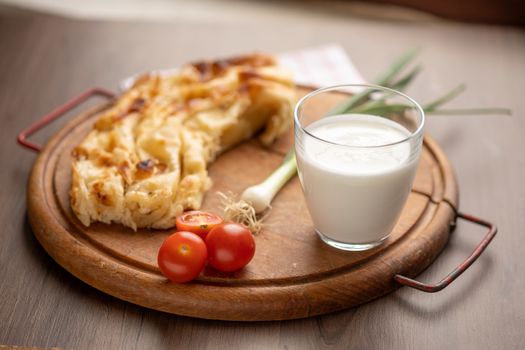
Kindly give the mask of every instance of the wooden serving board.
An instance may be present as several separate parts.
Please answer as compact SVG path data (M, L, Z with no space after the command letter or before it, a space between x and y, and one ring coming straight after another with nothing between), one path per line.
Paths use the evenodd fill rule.
M206 268L199 278L188 284L173 284L162 276L156 264L157 250L171 231L143 230L136 232L118 225L95 224L86 228L76 219L69 204L71 150L91 128L98 113L109 106L104 104L81 114L65 125L47 144L34 165L29 181L28 200L29 219L35 235L46 250L57 262L74 275L94 287L118 298L146 307L175 314L212 319L249 321L293 319L317 315L355 306L382 296L398 287L392 277L399 272L412 278L427 267L440 253L448 239L458 201L458 188L449 162L436 143L427 136L413 189L400 218L392 233L383 245L367 252L346 252L333 249L322 242L314 232L297 177L293 178L276 197L262 232L256 236L256 254L251 263L241 271L229 274ZM209 168L214 187L206 194L203 209L221 214L222 210L217 191L238 193L265 178L282 160L284 153L294 144L291 130L270 149L263 148L254 140L243 144L220 156Z

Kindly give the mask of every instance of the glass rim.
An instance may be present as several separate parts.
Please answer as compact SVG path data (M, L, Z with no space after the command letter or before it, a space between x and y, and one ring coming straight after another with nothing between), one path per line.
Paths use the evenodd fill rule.
M294 109L294 122L306 134L320 141L343 147L360 149L385 147L397 145L411 140L421 135L423 131L426 119L424 109L411 97L397 90L374 84L338 84L340 85L335 85L323 87L310 92L301 98L297 103ZM405 98L412 103L419 112L421 120L416 130L406 137L398 141L382 144L361 146L349 145L327 140L317 136L311 133L303 127L302 123L299 120L299 114L301 111L303 104L309 99L319 94L334 90L342 89L345 88L363 88L372 89L390 92Z

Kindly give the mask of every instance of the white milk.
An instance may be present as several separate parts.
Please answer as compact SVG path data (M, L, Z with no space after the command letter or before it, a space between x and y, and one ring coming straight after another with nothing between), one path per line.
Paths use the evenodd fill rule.
M385 145L406 139L411 133L401 125L385 118L367 115L349 114L322 118L306 127L308 132L324 140L339 144L321 141L303 133L296 142L296 153L300 178L307 203L316 230L329 239L344 243L363 244L379 242L389 234L398 218L410 191L418 160L418 151L411 152L412 143L408 141L394 146L359 148L365 146Z

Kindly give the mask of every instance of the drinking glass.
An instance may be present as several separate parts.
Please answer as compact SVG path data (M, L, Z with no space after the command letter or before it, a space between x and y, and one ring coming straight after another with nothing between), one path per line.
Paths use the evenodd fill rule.
M321 88L306 95L297 104L294 115L295 125L295 148L299 178L315 231L324 242L335 248L352 251L366 250L380 245L389 235L398 220L410 192L421 152L425 119L424 111L418 103L403 93L382 86L349 84Z

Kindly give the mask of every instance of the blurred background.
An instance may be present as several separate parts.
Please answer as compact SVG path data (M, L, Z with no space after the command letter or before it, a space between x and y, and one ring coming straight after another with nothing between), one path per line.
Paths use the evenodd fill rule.
M10 5L19 8L25 8L62 15L83 18L126 19L187 18L252 20L278 16L298 16L315 9L316 15L330 15L334 16L349 15L379 19L383 18L402 20L422 21L437 20L445 18L460 21L480 23L503 24L523 26L525 22L525 2L518 0L383 0L361 1L328 1L300 0L295 1L229 0L201 0L197 1L187 0L93 0L89 1L77 0L0 0L0 4Z

